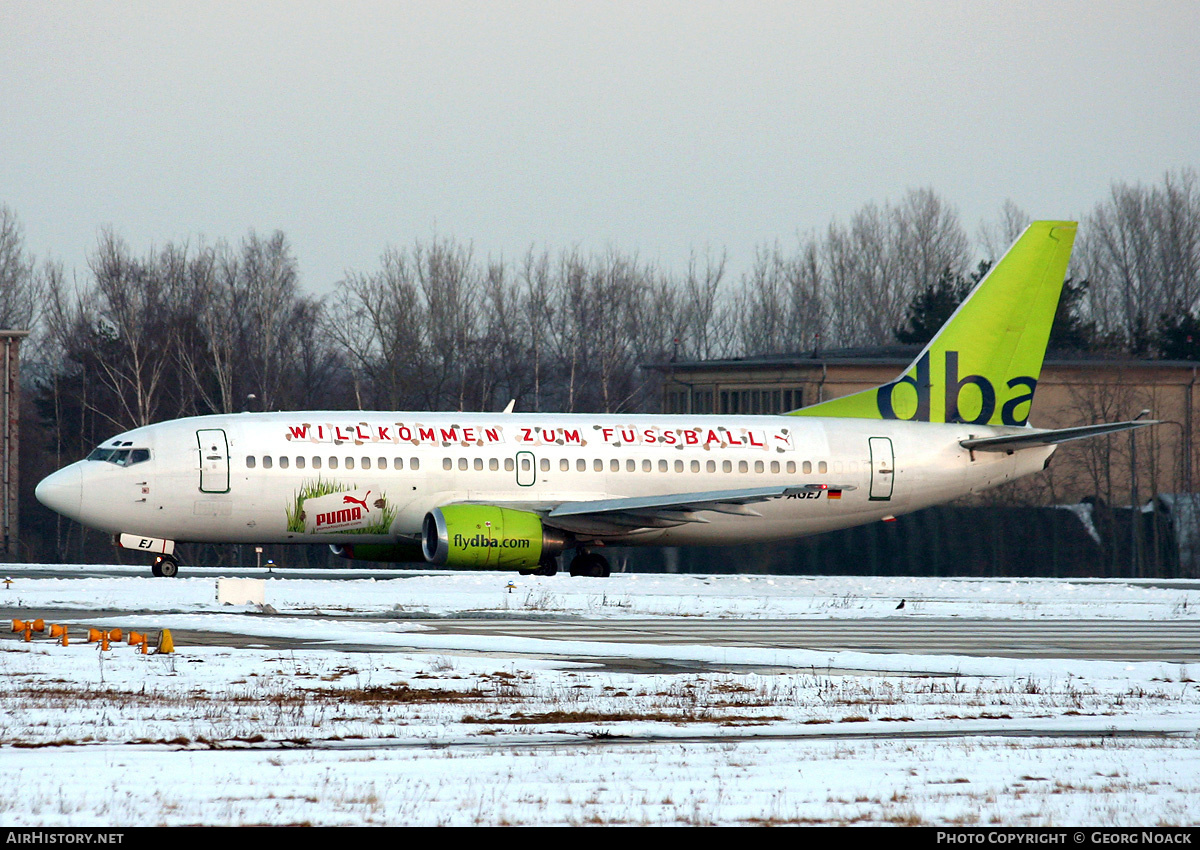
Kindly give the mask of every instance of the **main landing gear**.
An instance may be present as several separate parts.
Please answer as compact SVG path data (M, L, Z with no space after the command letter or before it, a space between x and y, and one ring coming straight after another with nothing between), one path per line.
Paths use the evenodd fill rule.
M158 555L152 566L152 574L156 577L175 577L178 573L178 562L172 555Z
M518 570L519 574L525 576L533 575L540 576L553 576L557 574L558 570L557 558L551 555L547 555L542 558L537 568L530 570Z
M609 563L606 558L601 555L581 549L571 562L569 569L571 576L602 577L609 577L611 572Z
M580 548L568 567L571 576L599 577L609 577L611 572L609 562L603 556ZM519 574L525 576L552 576L557 574L558 570L557 558L550 556L545 556L537 568L530 570L520 570Z

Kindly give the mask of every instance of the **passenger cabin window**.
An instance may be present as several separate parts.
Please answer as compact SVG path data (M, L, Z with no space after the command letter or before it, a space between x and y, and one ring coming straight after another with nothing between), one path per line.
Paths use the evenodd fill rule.
M256 468L256 458L253 456L246 456L246 466L248 469L252 469Z
M286 456L281 456L279 459L279 468L283 469L287 469L289 466L289 458Z
M295 465L297 469L304 469L306 465L306 458L302 456L297 456L295 459Z
M264 469L268 469L272 468L272 456L264 456L262 463Z

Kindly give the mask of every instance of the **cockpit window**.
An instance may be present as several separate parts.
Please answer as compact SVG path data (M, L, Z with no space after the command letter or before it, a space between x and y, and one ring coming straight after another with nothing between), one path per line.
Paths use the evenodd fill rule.
M130 449L131 448L98 447L87 456L86 460L109 462L124 467L129 466L146 461L150 459L150 450L142 448Z

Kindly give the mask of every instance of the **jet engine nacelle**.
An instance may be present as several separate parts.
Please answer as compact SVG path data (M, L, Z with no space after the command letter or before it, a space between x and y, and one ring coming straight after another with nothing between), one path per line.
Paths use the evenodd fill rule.
M561 552L568 545L564 532L546 528L536 513L484 505L450 505L435 509L425 516L423 525L422 548L426 561L439 566L462 567L532 569Z

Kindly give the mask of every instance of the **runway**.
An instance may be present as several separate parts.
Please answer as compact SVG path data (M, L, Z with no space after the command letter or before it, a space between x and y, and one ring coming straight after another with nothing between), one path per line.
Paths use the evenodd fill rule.
M438 634L504 638L529 638L564 644L561 654L548 645L538 655L578 658L577 643L625 644L655 646L718 646L920 655L1125 661L1200 662L1200 621L1065 620L1019 621L978 618L713 620L700 618L645 618L609 620L556 616L533 617L491 612L484 616L389 616L304 613L303 619L315 620L418 624L423 628L414 634ZM322 640L242 634L214 618L213 629L181 629L173 632L179 645L252 646L279 648L313 648L327 644ZM57 608L40 612L48 620L74 620L91 625L118 622L137 612ZM403 651L404 646L338 646L345 651ZM0 608L0 616L7 620L26 616L24 609ZM293 618L300 615L246 614L248 620Z

